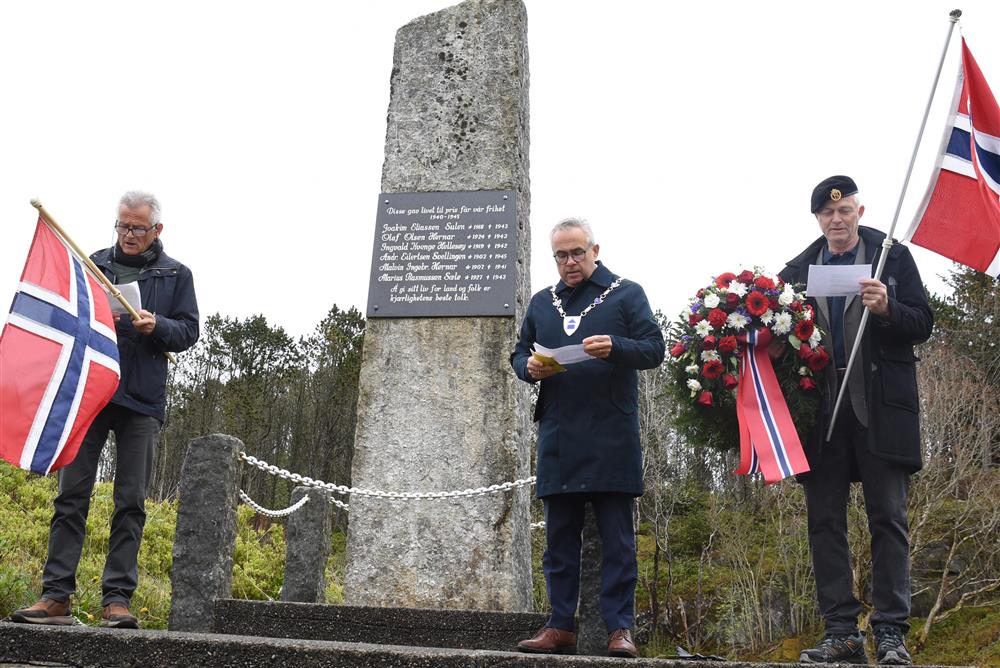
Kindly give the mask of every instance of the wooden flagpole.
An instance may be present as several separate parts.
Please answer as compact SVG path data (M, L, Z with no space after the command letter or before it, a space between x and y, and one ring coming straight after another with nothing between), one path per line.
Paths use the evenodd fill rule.
M139 314L117 288L103 273L51 216L38 199L31 199L31 205L37 209L43 221L66 243L81 262L83 262L88 271L96 280L100 281L105 288L127 311L135 322L142 317ZM176 359L172 353L164 350L164 354L170 362L176 363Z
M955 24L959 21L962 11L957 9L949 13L949 28L929 97L918 133L890 229L882 244L882 250L873 278L879 281L888 255L893 243L892 236L894 232L915 162L920 144L926 125ZM868 308L864 308L858 330L847 364L846 370L838 394L825 440L829 442L833 433L838 413L843 400L848 383L869 317L870 312Z

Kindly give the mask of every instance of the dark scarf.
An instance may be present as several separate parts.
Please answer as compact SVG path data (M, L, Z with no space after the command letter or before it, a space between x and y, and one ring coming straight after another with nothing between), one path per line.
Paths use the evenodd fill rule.
M140 254L134 255L125 254L117 242L112 249L112 261L125 266L134 267L143 267L156 260L163 251L163 245L159 238L156 238L150 246Z

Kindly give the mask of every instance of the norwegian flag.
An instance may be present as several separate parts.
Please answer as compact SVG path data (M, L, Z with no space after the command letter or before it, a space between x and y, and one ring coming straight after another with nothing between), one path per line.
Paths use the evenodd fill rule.
M1000 275L1000 109L982 73L963 39L962 44L962 63L956 87L956 92L937 163L925 196L907 236L913 243L931 250L962 264L994 276Z
M69 463L74 459L85 434L96 416L114 394L120 376L118 352L113 320L106 294L94 278L86 274L82 263L40 218L9 316L0 338L0 457L17 467L44 475Z

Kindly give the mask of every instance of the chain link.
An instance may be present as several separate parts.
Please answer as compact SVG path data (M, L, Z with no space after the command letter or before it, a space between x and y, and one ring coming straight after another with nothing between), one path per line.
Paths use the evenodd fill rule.
M384 499L408 501L417 500L435 500L479 496L508 491L521 487L535 484L536 476L473 489L456 490L443 492L390 492L337 485L297 474L268 463L241 451L239 458L265 472L291 481L297 484L326 490L344 496L359 496Z
M309 501L309 495L304 496L291 506L281 510L270 510L263 507L255 502L240 488L239 495L243 502L258 513L269 517L276 518L284 517L290 515L298 510Z

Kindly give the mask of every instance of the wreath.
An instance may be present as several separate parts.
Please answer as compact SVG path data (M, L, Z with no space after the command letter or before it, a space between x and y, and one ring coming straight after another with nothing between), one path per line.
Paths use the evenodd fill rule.
M821 344L822 332L814 323L814 314L803 293L786 283L755 268L737 273L726 272L715 278L711 284L698 290L689 306L668 329L669 361L675 381L672 386L677 399L674 422L679 432L691 442L722 450L739 449L740 439L736 395L741 379L741 359L751 332L766 340L775 375L799 437L803 442L816 417L820 399L820 386L816 377L830 362L830 356Z

